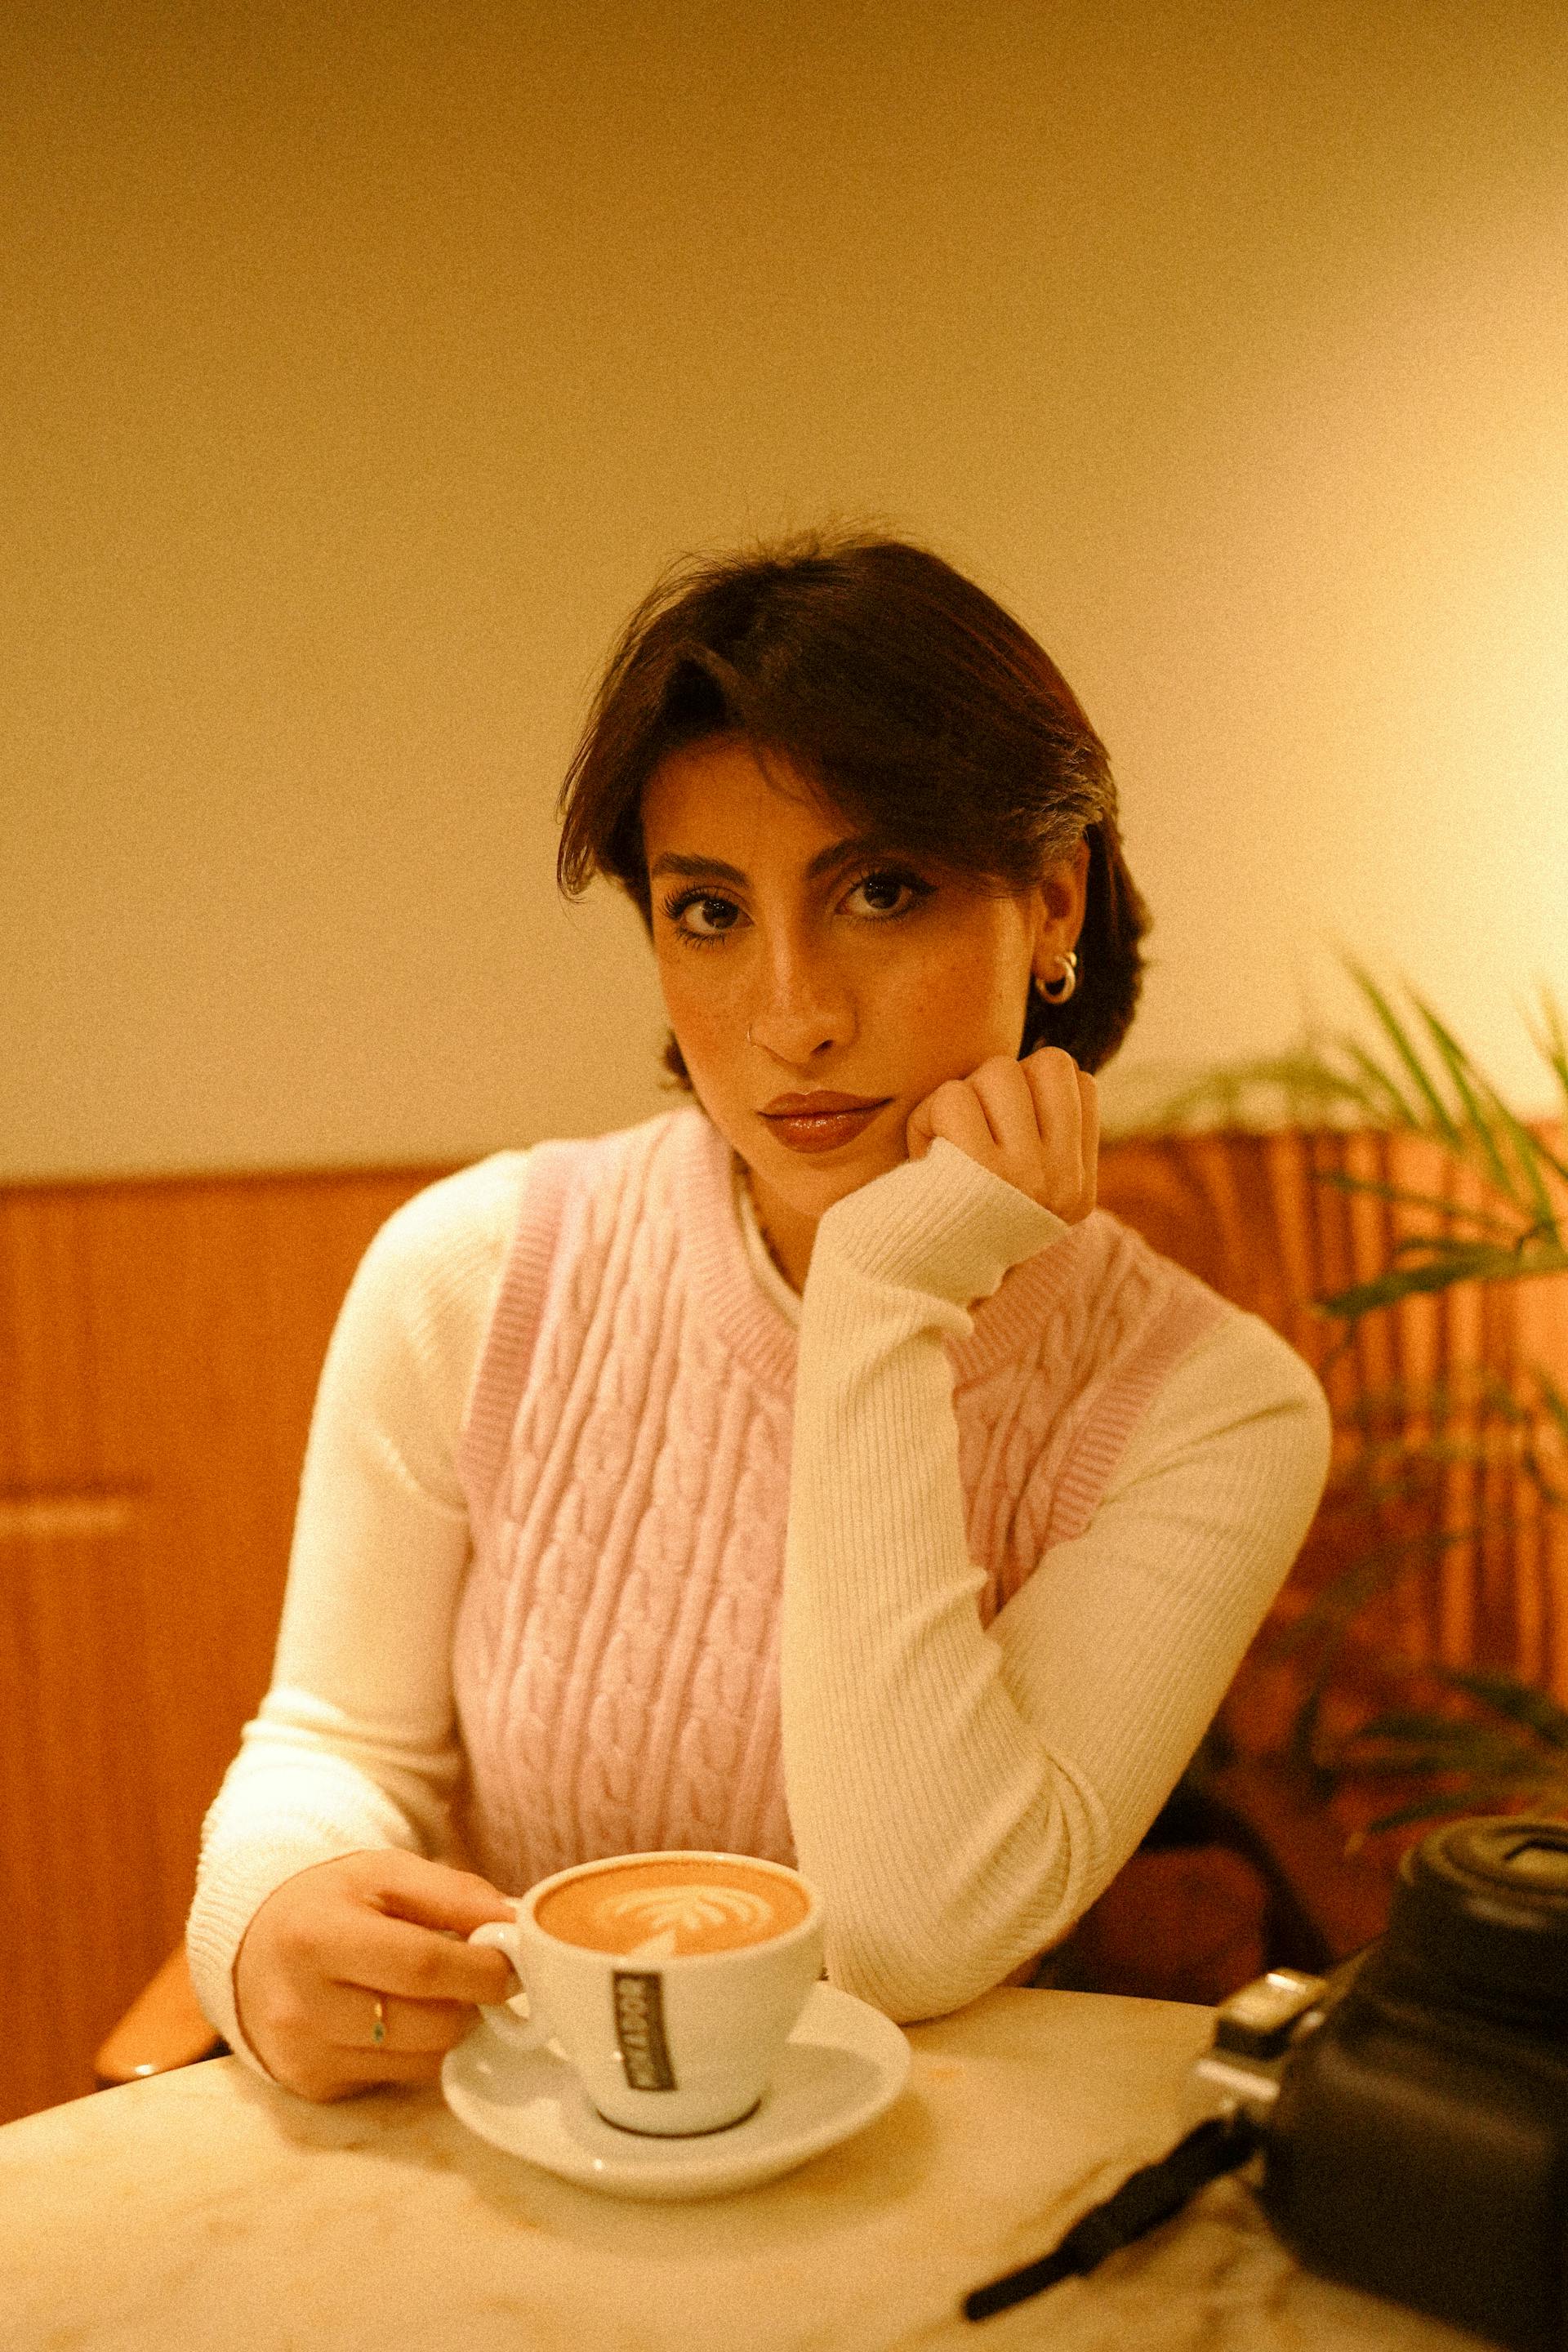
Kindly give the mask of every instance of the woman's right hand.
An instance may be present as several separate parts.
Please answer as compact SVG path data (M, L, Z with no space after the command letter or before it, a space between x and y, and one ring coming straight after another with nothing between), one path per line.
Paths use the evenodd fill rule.
M1061 1048L1038 1048L1022 1062L1005 1055L991 1058L965 1078L946 1081L917 1106L907 1122L906 1147L910 1160L922 1159L940 1136L1069 1224L1083 1221L1096 1205L1100 1121L1096 1084Z
M358 1851L296 1873L261 1904L246 1931L233 1971L239 2025L247 2042L275 2081L315 2102L333 2101L382 2083L435 2082L445 2053L466 2036L476 2021L476 2004L500 2002L518 1989L506 1956L465 1940L476 1927L515 1917L514 1905L482 1877L395 1849ZM374 2040L377 1996L384 2005L384 2034L379 2045Z

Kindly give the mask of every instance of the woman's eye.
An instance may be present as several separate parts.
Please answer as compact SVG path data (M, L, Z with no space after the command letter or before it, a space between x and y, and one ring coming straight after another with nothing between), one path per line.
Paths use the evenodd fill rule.
M699 895L665 902L665 912L684 937L693 940L717 939L732 928L740 912L733 903L721 898Z
M889 871L880 871L863 877L849 893L850 900L859 897L864 902L864 910L874 916L891 917L908 913L917 899L929 895L932 886L910 875Z

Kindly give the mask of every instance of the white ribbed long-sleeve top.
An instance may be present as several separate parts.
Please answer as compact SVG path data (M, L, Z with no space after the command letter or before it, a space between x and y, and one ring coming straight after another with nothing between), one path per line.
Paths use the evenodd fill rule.
M836 1979L906 2021L957 2008L1065 1934L1133 1849L1181 1774L1300 1547L1327 1475L1330 1423L1321 1387L1299 1357L1259 1319L1228 1307L1176 1364L1133 1427L1085 1532L1053 1548L987 1628L980 1622L953 1451L950 1386L909 1286L984 1295L1016 1262L1062 1239L1067 1226L952 1147L942 1143L899 1174L902 1263L879 1267L876 1253L816 1246L803 1303L773 1265L740 1182L731 1196L754 1280L780 1315L801 1326L783 1639L783 1738L791 1819L802 1868L842 1894L829 1961ZM458 1454L467 1403L528 1179L527 1152L499 1153L416 1195L383 1227L356 1274L329 1349L312 1423L272 1683L208 1817L187 1946L206 2014L244 2058L231 1975L245 1928L264 1899L297 1870L363 1847L390 1846L455 1859L450 1803L462 1774L452 1692L452 1631L472 1548Z

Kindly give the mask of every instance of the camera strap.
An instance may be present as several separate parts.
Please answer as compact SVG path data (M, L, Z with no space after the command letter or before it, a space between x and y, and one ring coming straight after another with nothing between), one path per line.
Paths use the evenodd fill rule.
M1131 2173L1111 2198L1090 2209L1072 2226L1054 2252L971 2292L961 2305L965 2318L977 2322L1041 2292L1067 2277L1088 2274L1112 2253L1131 2243L1181 2210L1202 2187L1243 2165L1263 2143L1258 2126L1238 2112L1202 2123L1163 2158Z

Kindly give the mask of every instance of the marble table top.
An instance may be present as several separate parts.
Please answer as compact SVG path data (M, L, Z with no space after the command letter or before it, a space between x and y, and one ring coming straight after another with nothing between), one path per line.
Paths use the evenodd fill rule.
M1305 2274L1277 2244L1239 2179L1214 2184L1179 2218L1095 2273L977 2325L959 2315L964 2291L1050 2248L1072 2221L1178 2136L1183 2075L1208 2036L1209 2012L1190 2007L1057 1991L1004 1990L909 2035L915 2054L909 2087L893 2108L859 2136L773 2184L706 2203L626 2203L563 2182L470 2135L433 2091L396 2090L312 2107L224 2059L56 2107L0 2129L0 2344L15 2352L1005 2352L1039 2344L1072 2352L1475 2352L1476 2339Z

